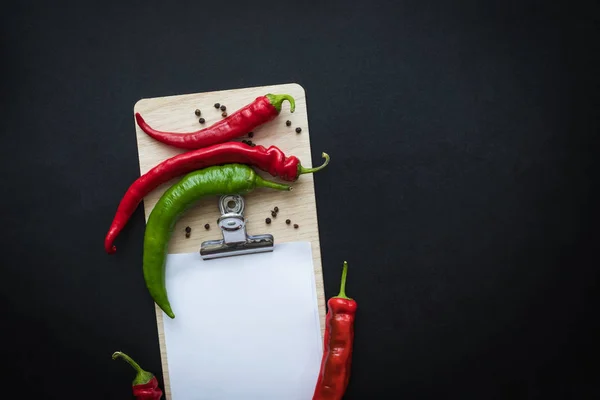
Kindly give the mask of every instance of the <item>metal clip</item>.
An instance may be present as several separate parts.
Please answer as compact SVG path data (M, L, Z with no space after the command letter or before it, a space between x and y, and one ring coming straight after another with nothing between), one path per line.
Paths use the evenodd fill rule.
M246 222L243 214L245 205L243 197L238 195L225 195L220 197L219 202L219 208L222 215L218 220L218 225L223 233L223 239L206 241L201 244L200 253L201 257L205 260L239 255L273 251L274 239L271 234L253 235L248 235L246 231Z

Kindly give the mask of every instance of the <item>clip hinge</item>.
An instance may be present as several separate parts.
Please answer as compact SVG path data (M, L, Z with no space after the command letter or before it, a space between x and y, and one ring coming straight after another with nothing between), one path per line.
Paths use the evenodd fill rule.
M218 220L218 225L223 235L223 239L206 241L201 244L200 253L201 257L206 260L211 259L231 256L273 251L274 239L271 234L253 235L248 235L246 231L246 221L243 215L245 204L242 196L236 195L225 195L220 197L219 202L219 208L222 215Z

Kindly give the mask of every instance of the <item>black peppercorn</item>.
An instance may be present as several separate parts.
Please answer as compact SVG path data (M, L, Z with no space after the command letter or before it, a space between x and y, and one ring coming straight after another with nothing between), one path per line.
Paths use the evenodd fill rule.
M207 222L204 226L206 230L209 230L210 228L210 226Z
M279 208L276 206L275 205L274 210L275 212L279 212Z
M271 215L274 219L277 215L278 214L274 211L273 212L272 210Z
M187 233L190 233L191 231L191 229L188 225L185 229L186 234Z
M201 110L197 109L195 111L195 115L198 116L202 115L201 114Z
M204 118L200 118L199 121L199 123L204 124L205 123L205 119Z
M224 112L220 115L224 118L227 117L227 112Z
M293 225L295 229L298 229L299 225L297 224L295 224Z
M285 223L289 225L291 222L291 220L290 219L286 219Z
M185 236L186 238L190 238L190 233L186 233Z
M220 103L215 103L214 106L217 110L218 109L220 108Z
M289 120L287 120L285 124L287 125L285 126L289 126L287 127L291 126L291 121Z
M265 224L270 224L271 223L271 219L270 218L266 218L265 222L267 223Z
M221 105L220 108L221 111L225 111L226 110L226 106L225 105Z
M252 138L254 136L254 132L249 132L248 135L248 137Z
M298 127L295 129L296 133L299 133L303 130L299 127Z

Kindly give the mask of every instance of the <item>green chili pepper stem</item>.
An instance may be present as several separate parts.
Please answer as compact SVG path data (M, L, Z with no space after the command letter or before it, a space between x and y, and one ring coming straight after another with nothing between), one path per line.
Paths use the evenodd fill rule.
M277 190L290 191L292 190L292 187L288 185L282 184L277 183L272 181L263 179L260 175L256 175L255 180L256 185L260 187L265 187L275 189Z
M273 107L275 107L279 114L280 111L281 113L281 109L283 101L287 100L290 104L290 111L292 114L295 110L295 101L293 97L289 95L285 94L267 94L266 96Z
M118 358L122 358L135 369L137 373L135 378L133 381L133 385L136 385L148 383L155 376L149 372L142 369L133 359L123 352L118 351L112 354L112 359L115 360Z
M326 153L324 152L323 151L322 156L325 160L323 164L317 167L309 168L307 168L303 167L300 163L298 166L299 175L302 174L312 173L317 172L321 170L327 166L330 160L330 156Z
M348 263L344 260L342 275L340 289L340 291L336 298L341 298L351 300L351 298L347 297L346 292L345 294L346 281L347 277Z

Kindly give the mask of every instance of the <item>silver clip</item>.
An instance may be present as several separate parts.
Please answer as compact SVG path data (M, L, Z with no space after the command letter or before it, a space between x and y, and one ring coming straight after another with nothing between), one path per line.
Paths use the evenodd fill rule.
M219 202L219 208L222 215L218 220L218 225L222 231L223 239L206 241L201 244L200 253L201 257L205 260L239 255L273 251L274 239L271 234L253 235L248 235L246 231L246 222L243 214L245 205L243 197L238 195L225 195L220 197Z

